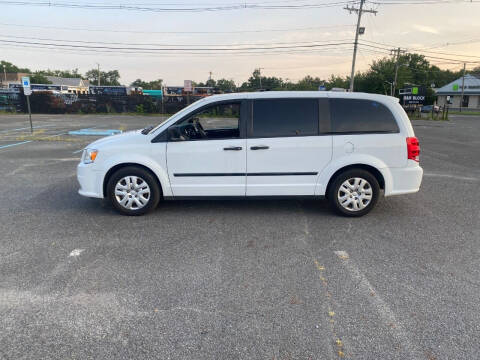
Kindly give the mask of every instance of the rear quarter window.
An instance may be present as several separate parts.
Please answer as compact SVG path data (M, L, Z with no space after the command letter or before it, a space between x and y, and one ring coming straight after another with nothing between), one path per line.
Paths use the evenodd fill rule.
M332 133L399 133L399 128L394 116L388 107L374 100L350 99L331 99L330 103L332 127Z

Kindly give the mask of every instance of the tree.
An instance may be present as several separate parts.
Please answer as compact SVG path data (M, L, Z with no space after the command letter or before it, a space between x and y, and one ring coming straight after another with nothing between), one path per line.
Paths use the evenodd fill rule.
M216 87L216 81L213 79L208 79L205 84L206 87Z
M0 61L0 69L3 73L3 66L5 66L5 72L10 73L18 73L16 72L25 73L30 73L30 70L27 68L20 68L16 66L9 62L5 61L1 60L3 61Z
M78 71L78 69L68 70L53 70L47 69L49 70L43 70L36 72L45 76L53 76L65 78L82 78L82 76Z
M240 90L243 91L268 90L282 90L284 82L281 78L273 77L267 77L261 76L260 69L255 69L251 77L247 81L243 83Z
M346 89L349 87L350 77L346 77L344 78L340 76L337 76L332 74L329 79L326 83L327 90L331 90L333 88L342 88Z
M33 84L51 84L51 80L50 82L43 74L39 72L34 72L36 73L30 74L30 82Z
M235 83L233 79L228 80L223 78L216 81L216 87L223 92L235 92L237 88Z
M140 87L144 89L153 90L161 90L163 85L163 79L158 79L153 81L147 82L146 82L140 79L138 79L133 82L132 82L130 86L135 87Z
M317 77L313 78L312 76L308 75L303 78L303 79L299 80L296 84L289 83L288 82L287 87L292 90L305 91L313 91L318 90L319 86L326 83L326 82Z
M107 72L101 71L100 74L100 85L105 86L118 86L120 85L119 78L120 80L120 75L118 70L112 70L110 71L105 71ZM85 77L89 80L92 85L97 85L98 83L98 71L97 69L93 69L88 71L85 75Z

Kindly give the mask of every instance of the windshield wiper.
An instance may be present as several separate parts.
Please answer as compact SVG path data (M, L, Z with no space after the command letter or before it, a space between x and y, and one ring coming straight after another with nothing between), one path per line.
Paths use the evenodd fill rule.
M149 126L143 129L141 132L143 135L147 135L154 127L152 124L151 126Z

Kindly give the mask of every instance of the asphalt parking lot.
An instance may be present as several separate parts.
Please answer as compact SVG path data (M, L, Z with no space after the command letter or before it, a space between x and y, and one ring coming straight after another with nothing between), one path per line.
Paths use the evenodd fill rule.
M187 201L162 203L154 213L140 218L119 217L107 203L77 196L76 167L83 147L96 138L65 135L70 130L93 128L132 130L162 121L160 117L34 115L35 136L30 138L28 117L0 115L0 200L0 359L340 359L478 359L480 331L480 117L463 116L452 117L450 122L414 121L414 127L422 147L421 164L426 172L420 193L381 200L371 214L357 220L334 216L325 201L289 200L255 201Z

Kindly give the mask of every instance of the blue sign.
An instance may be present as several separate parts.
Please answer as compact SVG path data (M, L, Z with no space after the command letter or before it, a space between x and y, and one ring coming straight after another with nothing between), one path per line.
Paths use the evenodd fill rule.
M321 91L326 91L326 86L324 85L319 85L318 90Z
M30 78L28 77L22 77L22 83L23 87L28 87L26 88L30 87Z

